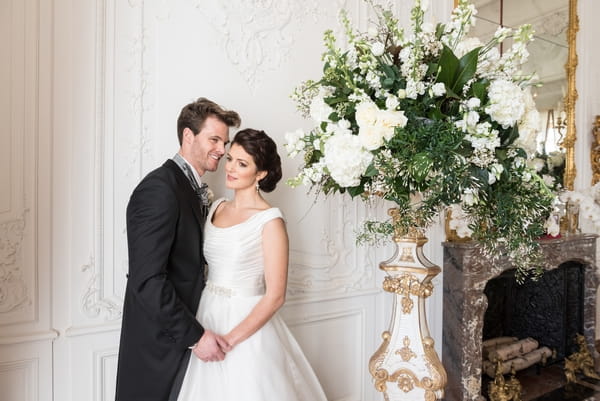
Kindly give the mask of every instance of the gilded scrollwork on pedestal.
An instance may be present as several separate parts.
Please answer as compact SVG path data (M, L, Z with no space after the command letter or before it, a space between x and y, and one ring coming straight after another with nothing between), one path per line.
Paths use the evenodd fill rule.
M401 301L402 311L405 315L411 313L414 303L411 298L411 296L426 298L432 294L433 290L433 284L430 282L422 283L414 274L405 273L395 277L388 276L384 278L383 289L388 292L394 293L403 297Z
M396 354L400 356L404 362L408 362L411 359L416 357L416 355L410 347L410 338L406 335L403 340L403 347L396 351Z

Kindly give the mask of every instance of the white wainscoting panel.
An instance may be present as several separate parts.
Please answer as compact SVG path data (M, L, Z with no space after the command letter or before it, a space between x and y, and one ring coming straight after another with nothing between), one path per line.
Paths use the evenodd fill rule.
M0 345L0 401L53 401L52 386L52 341L40 341L38 342L26 342L7 345Z

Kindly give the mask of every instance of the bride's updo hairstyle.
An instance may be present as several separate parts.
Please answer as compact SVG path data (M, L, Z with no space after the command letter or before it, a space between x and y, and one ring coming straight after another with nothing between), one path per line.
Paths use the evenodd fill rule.
M277 152L277 147L275 143L265 132L252 129L245 129L238 132L230 145L236 144L242 147L253 159L258 171L266 171L267 175L259 181L259 188L265 192L270 192L274 190L277 183L282 177L281 160Z

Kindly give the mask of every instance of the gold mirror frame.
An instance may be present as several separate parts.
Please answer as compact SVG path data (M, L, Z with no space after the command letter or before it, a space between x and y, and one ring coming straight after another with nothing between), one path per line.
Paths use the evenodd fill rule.
M563 145L565 149L565 162L564 187L568 190L573 190L576 175L575 156L576 129L575 118L575 107L578 96L576 85L576 70L578 63L578 59L576 45L576 37L579 30L579 19L577 13L577 0L569 0L569 22L567 34L568 50L568 59L565 67L567 80L567 90L565 102L565 110L567 117L567 130Z
M579 19L577 13L577 0L569 0L569 9L567 38L568 46L568 58L565 66L567 85L567 91L564 101L566 117L567 129L562 145L565 150L565 169L563 183L565 189L570 190L574 190L574 183L576 175L575 156L576 129L575 118L575 107L578 96L576 85L576 70L578 63L578 59L576 45L576 37L579 30ZM458 6L458 0L454 0L454 7Z

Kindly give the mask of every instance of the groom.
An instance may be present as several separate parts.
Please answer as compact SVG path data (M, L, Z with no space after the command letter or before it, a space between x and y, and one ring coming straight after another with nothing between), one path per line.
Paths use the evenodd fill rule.
M237 112L226 110L204 97L182 108L177 124L178 139L181 147L175 157L147 175L133 191L127 209L127 232L129 255L129 272L124 301L117 374L116 401L159 401L176 400L191 353L204 361L222 361L225 356L222 350L226 343L221 337L201 326L195 316L204 284L203 228L207 205L200 178L206 171L215 171L229 141L229 128L240 126L240 118Z

